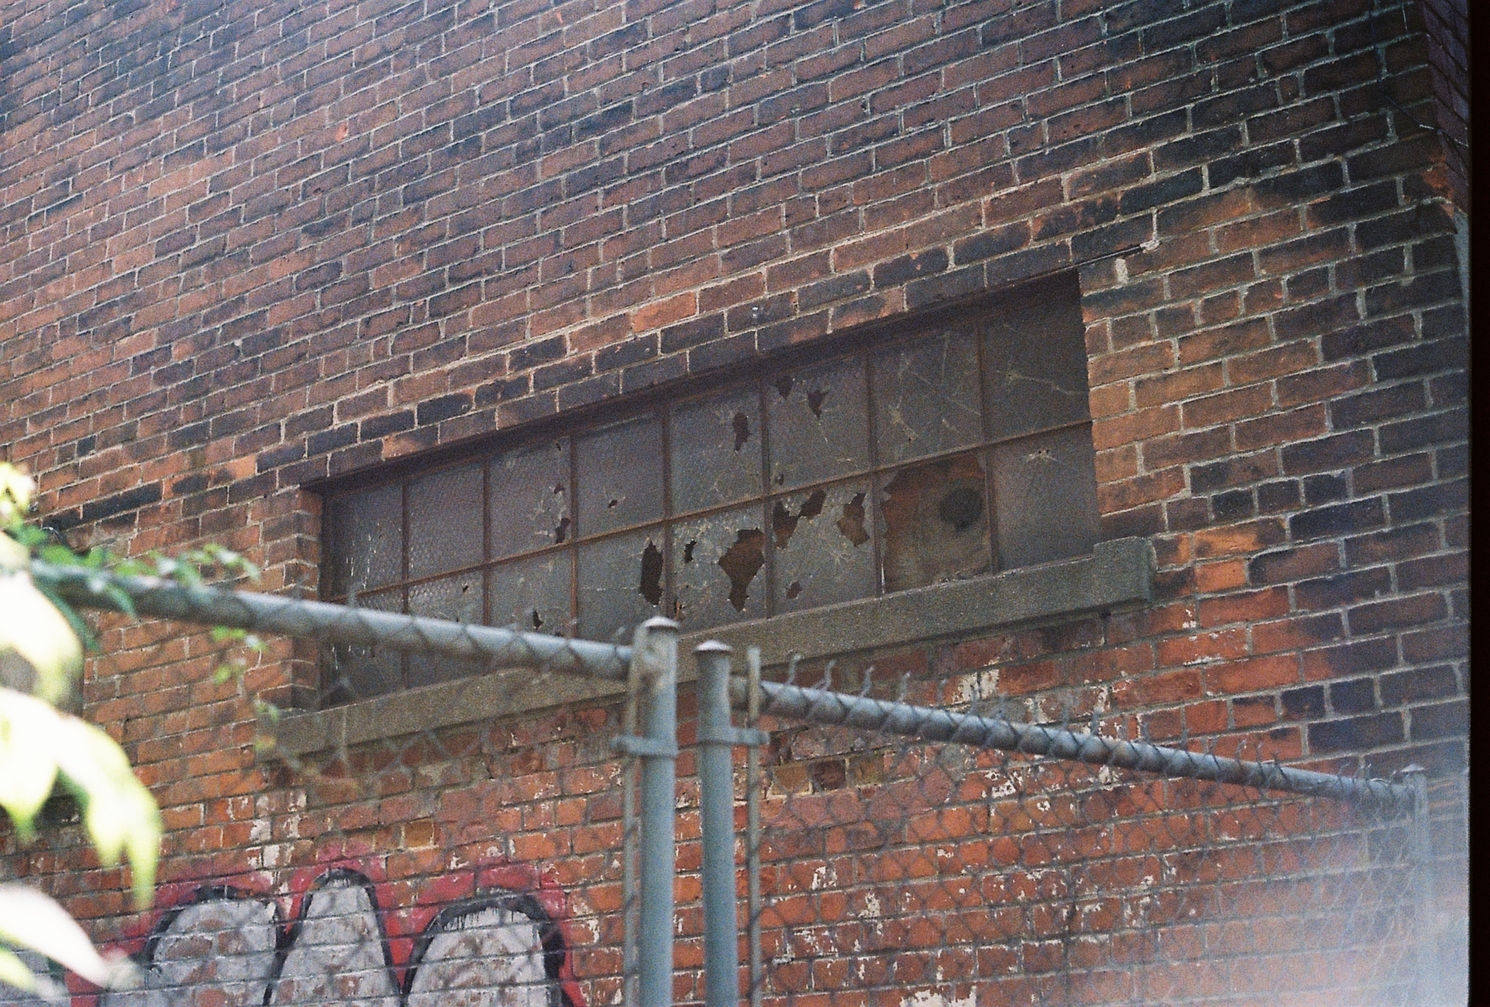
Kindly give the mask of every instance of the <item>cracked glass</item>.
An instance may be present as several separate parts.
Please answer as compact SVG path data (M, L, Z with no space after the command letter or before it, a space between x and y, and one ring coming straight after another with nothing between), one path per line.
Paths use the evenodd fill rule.
M1090 553L1097 539L1098 517L1093 448L1089 427L1080 426L997 445L992 452L994 492L998 513L998 542L1001 567L1016 567Z
M859 480L780 497L773 503L770 526L773 557L776 612L790 612L874 595L876 580L872 539L872 497L869 480Z
M753 384L732 392L724 392L674 406L671 410L670 433L672 508L675 514L731 503L761 494L762 471L761 438L758 391Z
M358 645L337 645L326 648L329 654L323 680L326 703L341 703L372 695L379 695L398 690L403 686L403 658L400 653L386 648ZM356 600L356 606L376 611L401 612L403 608L403 593L401 588L390 591L361 595Z
M767 613L768 580L764 568L767 544L761 520L761 509L758 505L682 521L674 526L672 536L672 563L675 599L672 616L683 625L685 631L748 619L763 618Z
M402 579L403 517L402 484L394 483L340 498L328 506L325 520L328 558L326 573L328 594L343 595L395 583Z
M596 639L619 639L648 616L667 614L691 629L753 620L1089 552L1099 535L1083 326L1075 276L1045 279L977 307L834 339L817 357L795 347L789 361L755 360L737 376L682 397L646 402L505 441L374 487L333 491L326 501L323 595L338 601L352 591L434 615ZM342 649L328 672L346 699L467 673L458 663L422 663Z
M572 555L567 549L516 560L496 566L488 572L488 590L491 624L557 635L569 635L571 606Z
M1087 364L1079 299L1051 296L1016 312L994 312L987 324L985 360L989 425L993 437L999 439L1089 419Z
M803 368L768 379L765 396L768 406L772 490L788 489L862 471L869 467L867 403L863 358L858 356L818 366Z
M490 517L489 522L491 557L496 559L562 544L572 538L569 445L568 438L554 438L501 453L491 459L489 470Z
M577 549L579 591L578 635L586 639L629 642L629 630L647 619L662 614L664 535L659 526L582 544Z
M583 475L577 481L577 533L587 537L661 518L663 508L663 458L661 430L655 413L646 414L575 437L576 468Z
M883 579L886 592L979 575L992 570L985 472L977 453L968 453L900 469L883 478L880 502L883 549Z
M976 445L982 438L981 394L976 341L971 331L957 330L884 350L872 357L876 444L881 464L896 463Z
M475 625L483 624L484 613L484 574L480 571L472 571L461 575L413 584L409 588L409 614ZM407 660L406 684L411 687L434 683L477 673L483 668L481 662L465 662L442 656L410 654Z
M480 564L483 554L483 538L482 465L469 464L439 471L410 481L408 492L409 523L408 570L411 579Z

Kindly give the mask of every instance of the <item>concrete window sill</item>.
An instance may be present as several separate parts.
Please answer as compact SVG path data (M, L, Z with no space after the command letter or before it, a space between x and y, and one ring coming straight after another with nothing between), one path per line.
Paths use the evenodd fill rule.
M1152 555L1146 540L1131 538L1098 543L1091 555L900 592L757 621L687 633L680 640L679 678L687 682L695 677L694 661L686 655L706 639L721 640L741 654L748 645L760 646L766 667L783 666L794 653L807 660L948 640L972 634L1140 606L1151 599ZM511 669L391 694L321 711L286 713L277 725L277 749L282 754L295 755L543 709L578 701L618 696L625 691L620 685Z

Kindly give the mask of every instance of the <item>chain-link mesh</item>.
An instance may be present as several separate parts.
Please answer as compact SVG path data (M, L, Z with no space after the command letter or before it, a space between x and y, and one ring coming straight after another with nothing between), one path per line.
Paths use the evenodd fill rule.
M863 679L859 695L830 691L831 668L819 689L731 680L730 699L770 740L755 756L735 750L742 991L753 1005L1212 1004L1400 1004L1425 1002L1425 976L1432 968L1421 795L1400 784L1289 771L1251 750L1242 761L1117 740L1111 723L1032 725L998 710L943 702L942 685L919 683L916 707ZM168 835L159 911L131 949L145 968L143 989L105 994L103 1000L224 1005L343 1001L387 1007L432 1007L436 1000L552 1007L650 1002L638 978L648 951L637 942L647 896L641 764L664 757L668 838L677 837L660 883L679 909L663 940L674 963L672 1002L701 1002L705 987L698 776L686 743L673 791L671 738L646 738L658 703L636 658L648 646L595 643L286 599L141 583L126 585L142 610L319 640L319 676L334 675L344 691L389 654L458 658L457 670L497 672L283 719L271 734L277 746L244 763L210 800L165 788ZM52 580L73 599L96 603L110 593L81 581ZM694 741L693 690L684 689L682 741Z
M762 959L751 1001L772 1004L980 1005L985 1004L1418 1004L1424 913L1410 806L1385 807L1142 772L962 745L913 743L881 731L858 730L766 715L760 724L771 733L759 786Z
M342 1002L363 1007L425 1007L450 1000L550 1007L636 1002L639 814L636 741L650 703L640 688L651 672L633 657L649 652L645 636L623 645L418 618L372 609L45 568L39 574L73 602L238 627L270 635L268 659L306 652L285 647L287 635L321 644L315 659L280 662L283 676L311 676L309 694L338 699L316 713L285 709L259 720L257 746L244 745L243 720L211 740L239 757L232 780L214 776L211 796L157 787L168 828L156 909L126 946L141 966L141 987L104 993L102 1007L175 1004L230 1005ZM424 661L439 672L429 688L396 696L359 694L356 687L395 661ZM166 623L188 641L204 638L192 625ZM142 759L147 778L159 770Z

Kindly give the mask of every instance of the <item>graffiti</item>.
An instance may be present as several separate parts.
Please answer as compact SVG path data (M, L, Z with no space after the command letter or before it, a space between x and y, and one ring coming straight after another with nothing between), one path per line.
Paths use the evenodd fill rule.
M316 877L300 899L293 921L282 925L278 901L242 889L220 885L200 887L161 916L136 958L141 966L142 982L138 988L104 993L97 1007L248 1007L252 1005L331 1004L352 1007L581 1007L571 983L566 982L566 948L559 926L537 898L496 887L445 903L409 941L389 938L375 885L360 871L337 867ZM404 947L402 968L395 961L394 946Z

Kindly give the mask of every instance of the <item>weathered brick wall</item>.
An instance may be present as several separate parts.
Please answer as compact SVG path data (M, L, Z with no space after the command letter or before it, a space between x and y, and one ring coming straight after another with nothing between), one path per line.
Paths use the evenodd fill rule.
M602 3L219 0L27 1L7 9L0 44L0 445L40 477L44 513L78 545L107 540L130 552L217 539L264 562L267 589L316 588L317 508L304 484L370 467L1064 268L1081 275L1104 535L1146 535L1158 556L1157 600L1145 611L879 655L936 676L994 668L1011 696L1086 694L1155 737L1261 737L1284 758L1391 770L1414 760L1447 774L1465 766L1467 667L1466 335L1447 198L1452 164L1434 132L1428 43L1419 5L1381 2L1028 2ZM263 841L231 809L257 792L281 816L285 778L253 763L248 707L231 685L215 685L204 642L148 627L111 630L85 690L90 712L125 739L168 814L167 878L230 876ZM274 690L305 670L278 644L249 685ZM77 903L92 915L123 907L105 892ZM110 889L113 875L77 874L77 888Z
M1429 49L1429 63L1435 100L1436 126L1442 132L1444 153L1454 203L1468 215L1470 208L1469 18L1467 0L1423 0L1423 13Z

